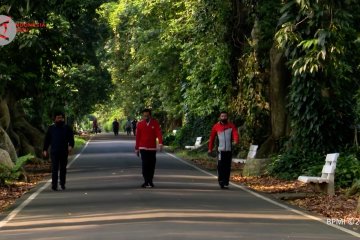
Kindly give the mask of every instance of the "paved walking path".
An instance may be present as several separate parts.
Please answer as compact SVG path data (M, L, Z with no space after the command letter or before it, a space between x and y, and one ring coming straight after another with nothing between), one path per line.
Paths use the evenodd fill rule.
M13 211L0 222L0 239L68 239L155 239L159 240L180 239L208 240L231 239L310 239L343 240L358 239L359 235L348 233L300 214L273 202L260 197L235 185L231 185L229 190L219 190L216 179L208 173L195 168L183 161L165 153L159 153L154 182L156 187L152 189L139 188L143 181L141 174L141 161L134 153L134 138L121 135L116 137L109 134L101 134L94 137L78 157L69 166L66 191L52 192L49 183L39 186L17 202Z

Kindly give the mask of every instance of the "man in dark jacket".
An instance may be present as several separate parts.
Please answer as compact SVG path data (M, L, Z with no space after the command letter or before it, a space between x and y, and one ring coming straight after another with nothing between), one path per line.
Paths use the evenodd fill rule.
M115 119L112 124L113 128L114 135L117 136L119 133L119 123L116 118Z
M135 119L132 121L132 125L133 135L136 136L136 130L138 121Z
M62 112L56 112L54 115L54 124L49 126L45 137L43 152L44 157L48 157L48 149L50 145L51 147L50 153L52 172L52 190L57 191L58 181L58 172L60 169L60 185L62 190L65 190L66 176L66 168L68 160L68 155L72 150L74 146L74 135L72 129L64 123L65 114Z

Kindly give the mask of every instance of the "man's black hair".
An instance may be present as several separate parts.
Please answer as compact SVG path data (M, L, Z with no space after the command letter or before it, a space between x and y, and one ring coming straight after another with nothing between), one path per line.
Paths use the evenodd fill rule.
M148 112L151 116L151 109L147 108L146 108L142 110L142 113Z
M60 116L60 115L65 118L65 113L63 111L57 110L55 111L54 111L53 115L54 119L56 116Z
M221 110L220 115L223 114L227 114L228 116L228 112L226 111L222 111Z

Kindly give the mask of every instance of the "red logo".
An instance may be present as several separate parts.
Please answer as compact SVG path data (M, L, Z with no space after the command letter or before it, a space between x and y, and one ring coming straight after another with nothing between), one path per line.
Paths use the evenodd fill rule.
M16 34L16 25L14 21L9 17L4 15L0 15L0 46L3 46L8 44L15 38Z

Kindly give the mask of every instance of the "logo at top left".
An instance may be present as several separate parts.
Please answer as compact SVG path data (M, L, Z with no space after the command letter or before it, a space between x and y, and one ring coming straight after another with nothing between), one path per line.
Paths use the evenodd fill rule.
M0 46L3 46L9 44L15 38L16 34L17 31L16 24L10 17L4 15L0 15Z

